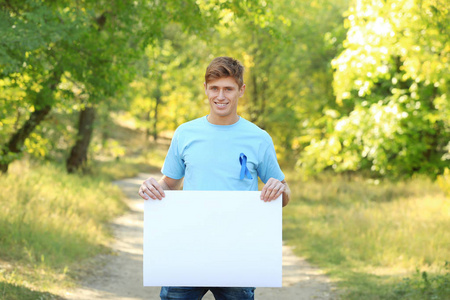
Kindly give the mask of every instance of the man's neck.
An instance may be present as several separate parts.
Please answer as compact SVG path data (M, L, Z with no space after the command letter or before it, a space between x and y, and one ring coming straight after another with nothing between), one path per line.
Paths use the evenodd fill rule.
M236 115L224 117L213 117L212 115L208 115L207 118L208 122L215 125L230 125L234 124L239 121L239 117L236 113Z

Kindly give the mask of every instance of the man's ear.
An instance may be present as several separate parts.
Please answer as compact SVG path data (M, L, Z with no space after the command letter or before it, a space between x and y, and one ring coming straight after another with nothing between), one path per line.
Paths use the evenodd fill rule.
M205 93L207 96L207 84L205 81L204 84Z
M243 84L240 90L240 96L241 98L244 94L246 86L247 85Z

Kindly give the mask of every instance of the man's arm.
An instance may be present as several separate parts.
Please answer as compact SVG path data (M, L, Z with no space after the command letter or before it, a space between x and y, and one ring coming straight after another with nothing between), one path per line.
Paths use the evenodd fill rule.
M284 190L282 195L283 205L282 205L283 207L287 205L289 203L291 195L291 192L289 187L286 181L284 180L283 179L282 183L285 184L285 190Z
M182 179L174 179L163 175L161 179L157 181L152 176L143 182L138 192L141 197L146 200L150 198L154 200L158 199L162 200L165 196L164 190L177 190L181 187Z
M285 180L281 181L278 180L274 178L270 178L267 182L263 188L261 192L261 200L265 201L266 202L274 200L280 196L281 194L282 196L282 205L283 207L287 205L290 200L291 194L290 188Z

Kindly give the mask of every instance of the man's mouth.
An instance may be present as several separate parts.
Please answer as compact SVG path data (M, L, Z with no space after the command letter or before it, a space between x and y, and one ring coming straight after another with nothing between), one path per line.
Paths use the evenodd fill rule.
M214 102L216 106L218 106L220 108L224 108L229 104L227 103L222 103Z

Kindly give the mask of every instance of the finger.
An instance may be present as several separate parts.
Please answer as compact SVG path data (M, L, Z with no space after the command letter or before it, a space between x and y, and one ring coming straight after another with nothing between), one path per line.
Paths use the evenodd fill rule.
M142 193L148 197L154 200L158 199L157 198L150 190L150 189L143 185L142 188Z
M154 186L162 197L164 198L165 197L165 193L161 185L155 180L153 180L157 183L155 184L154 185Z
M152 186L148 187L145 187L143 191L153 199L157 199L161 200L162 199L162 195L160 193L157 189L156 187Z
M284 184L280 182L273 190L272 194L270 195L269 196L269 200L267 201L272 201L278 198L285 190L285 186Z
M260 198L266 202L271 201L276 199L284 192L286 188L285 184L278 180L274 178L270 178L266 184L264 188L265 188L265 192L263 196Z
M267 191L268 186L266 182L266 184L261 191L260 199L263 200L265 199Z
M260 198L262 200L264 200L265 195L266 191L266 187L265 185L261 191Z
M151 196L154 195L161 201L164 196L165 198L165 194L163 189L159 183L153 178L149 178L148 180L144 181L143 185L144 187L144 192L145 192L151 197L154 199L156 199Z
M142 191L141 187L138 192L138 193L143 199L147 200L150 198Z
M272 177L266 184L263 188L261 195L261 199L266 202L267 201L269 200L270 196L272 193L274 189L274 182Z
M149 188L158 184L156 180L155 179L151 177L144 181L142 185L148 188Z
M275 198L274 197L278 191L278 189L279 189L277 185L275 185L270 188L270 193L267 195L266 199L267 197L266 201L271 201Z
M150 198L154 200L156 199L156 196L151 192L150 188L152 187L152 184L150 180L151 179L144 181L140 188L141 193L147 196L147 201Z

